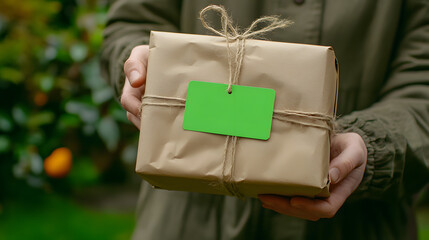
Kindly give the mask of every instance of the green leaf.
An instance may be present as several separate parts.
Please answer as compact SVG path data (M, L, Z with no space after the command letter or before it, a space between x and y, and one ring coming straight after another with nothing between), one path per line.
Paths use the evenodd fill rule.
M83 65L82 70L83 77L85 86L86 86L92 90L92 91L96 91L97 90L108 86L107 84L101 77L99 69L99 58L95 58Z
M0 135L0 153L7 152L9 151L11 147L11 143L9 138L7 137L9 136Z
M0 54L0 66L13 66L17 64L20 58L20 54L19 54L22 50L23 46L21 41L16 41L16 39L6 37L6 39L2 38L2 41L0 41L0 52L3 54Z
M59 48L57 54L56 59L60 61L64 62L70 65L71 65L72 61L69 53L66 49L62 48Z
M90 185L96 183L99 177L99 172L95 167L90 158L80 158L73 162L73 166L69 175L69 179L72 184L77 186L81 186Z
M43 56L42 54L43 59L40 61L47 62L45 61L50 61L56 58L58 50L54 47L50 46L51 47L46 47L43 52Z
M112 101L110 105L109 111L109 115L110 115L117 121L128 124L130 123L126 115L126 111L117 103L118 102Z
M130 165L135 163L137 156L137 152L138 148L137 143L133 143L135 144L130 144L126 146L123 150L121 154L121 158L125 163L130 164Z
M108 150L110 151L114 151L117 147L120 135L119 132L119 128L116 122L110 117L105 117L103 118L102 118L98 125L97 130L99 135L105 144Z
M71 113L79 115L82 120L86 123L92 123L96 122L99 118L99 113L97 108L87 103L72 100L67 102L65 106L65 110L69 113Z
M94 102L94 103L99 104L103 103L113 98L113 92L111 88L107 86L106 87L93 91L92 98Z
M22 71L19 70L14 68L6 67L1 67L0 70L0 79L3 80L15 83L20 83L23 79L23 75Z
M64 113L66 114L61 115L59 119L59 124L60 128L64 128L62 129L69 128L77 127L80 125L81 121L79 117L74 114L70 114Z
M81 62L82 61L87 57L88 53L88 49L86 45L82 43L76 43L78 44L74 44L70 49L70 55L73 60L77 62Z
M39 86L42 91L47 92L51 91L54 86L54 78L51 76L44 76L40 78L39 82Z
M88 136L92 136L94 133L95 132L95 128L94 124L85 124L82 129L83 133Z
M39 154L33 153L30 157L30 168L33 173L37 174L41 174L43 170L43 161Z
M29 167L28 166L28 162L22 161L20 161L14 165L12 169L13 173L16 178L23 178L27 175Z
M27 110L24 106L20 105L15 105L12 109L12 116L15 122L19 124L19 125L23 125L27 122L28 116Z
M44 112L40 112L30 115L30 117L28 119L28 124L27 122L28 127L33 128L40 127L38 126L49 124L53 122L55 118L55 116L53 112L47 111L42 111Z
M42 145L44 143L45 139L44 132L42 131L32 131L29 135L27 140L28 144L37 145Z
M101 46L103 39L103 32L102 28L98 28L91 33L90 38L90 43L92 47L97 49L98 48Z
M12 119L7 115L3 112L1 112L0 115L0 130L6 132L8 132L12 130L13 126Z
M26 178L27 184L33 187L39 188L43 186L44 182L41 177L29 175L27 175Z

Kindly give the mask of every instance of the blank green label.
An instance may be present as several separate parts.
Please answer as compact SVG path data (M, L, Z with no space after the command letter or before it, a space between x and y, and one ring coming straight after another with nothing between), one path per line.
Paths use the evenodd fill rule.
M228 85L224 84L194 81L190 81L188 88L183 125L184 130L195 131L227 135L266 140L270 138L271 127L275 96L275 91L272 89L233 85L231 94L227 92Z

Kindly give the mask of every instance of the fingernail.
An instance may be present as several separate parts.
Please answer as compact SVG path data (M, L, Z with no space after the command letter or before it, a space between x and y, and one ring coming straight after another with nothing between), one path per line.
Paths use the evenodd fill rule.
M129 76L129 79L130 83L134 83L136 81L140 78L140 74L137 70L133 70L133 72L132 70Z
M333 183L336 183L339 177L339 172L338 168L332 168L329 172L330 178Z

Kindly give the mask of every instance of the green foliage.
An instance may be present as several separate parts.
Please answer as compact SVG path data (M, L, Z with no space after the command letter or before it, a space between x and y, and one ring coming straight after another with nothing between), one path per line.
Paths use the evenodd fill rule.
M125 112L114 99L112 90L100 76L98 64L98 54L102 41L102 31L106 17L107 2L98 0L25 0L21 1L1 0L0 5L0 158L1 172L5 181L15 181L21 179L27 182L29 186L46 189L52 189L52 180L43 172L43 162L57 147L67 147L73 152L73 167L65 182L72 188L99 183L101 181L110 181L125 180L124 174L110 174L113 169L131 162L136 156L129 149L136 150L137 138L136 130L127 123Z

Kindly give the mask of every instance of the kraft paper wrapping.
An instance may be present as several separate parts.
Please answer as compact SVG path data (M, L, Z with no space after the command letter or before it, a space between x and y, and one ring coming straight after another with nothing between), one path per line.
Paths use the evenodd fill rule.
M259 194L276 194L290 196L296 195L312 197L318 196L323 197L329 196L329 184L330 134L328 130L273 119L270 139L266 141L243 138L239 138L236 145L235 160L232 173L232 178L242 196L255 197ZM136 172L156 188L214 194L232 195L221 184L223 168L226 136L192 131L187 131L182 128L185 107L144 105L141 114L141 126L136 167ZM334 51L330 47L256 40L246 40L243 63L238 85L271 88L276 91L275 110L291 110L322 113L331 116L335 115L338 81ZM225 39L222 37L160 32L151 31L150 48L145 95L154 95L186 99L187 89L190 80L220 83L228 83L229 72ZM162 102L175 103L169 99Z

